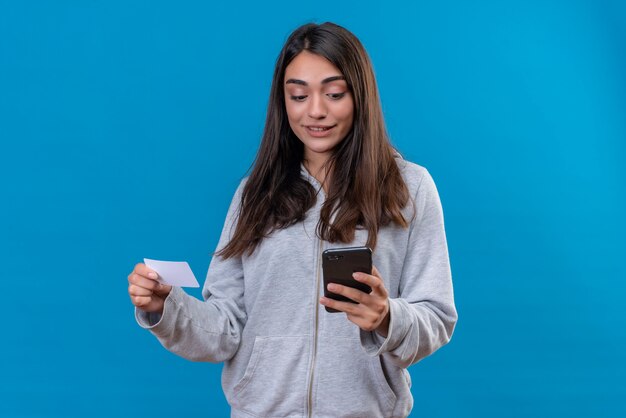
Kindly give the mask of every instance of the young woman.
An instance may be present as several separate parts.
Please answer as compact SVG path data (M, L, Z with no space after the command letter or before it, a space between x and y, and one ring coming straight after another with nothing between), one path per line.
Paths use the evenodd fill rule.
M201 301L186 294L182 289L158 284L156 273L140 263L129 276L129 292L139 325L151 331L168 350L193 361L225 362L221 381L234 417L406 417L412 408L411 381L407 368L448 342L457 321L441 204L433 181L427 170L402 158L391 146L385 127L372 67L363 46L352 33L333 23L303 25L290 35L276 62L264 134L252 173L241 182L230 205L217 251L210 264ZM367 246L373 250L373 274L355 273L355 279L372 287L371 293L336 285L327 289L358 303L341 302L325 298L321 278L321 254L327 248ZM326 312L326 306L346 314Z

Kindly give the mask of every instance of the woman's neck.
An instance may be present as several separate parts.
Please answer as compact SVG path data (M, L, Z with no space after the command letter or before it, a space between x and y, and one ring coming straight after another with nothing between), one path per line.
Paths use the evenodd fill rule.
M308 172L321 184L326 194L328 191L328 184L330 179L330 175L327 171L328 167L324 165L327 161L327 159L320 159L322 158L314 159L304 157L303 163Z

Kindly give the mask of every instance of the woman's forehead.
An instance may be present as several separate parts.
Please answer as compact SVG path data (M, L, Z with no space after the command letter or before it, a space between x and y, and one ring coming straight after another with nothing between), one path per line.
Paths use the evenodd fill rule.
M319 55L311 53L307 51L303 51L295 57L286 68L285 73L285 84L291 83L300 85L323 84L345 80L340 70L327 59Z

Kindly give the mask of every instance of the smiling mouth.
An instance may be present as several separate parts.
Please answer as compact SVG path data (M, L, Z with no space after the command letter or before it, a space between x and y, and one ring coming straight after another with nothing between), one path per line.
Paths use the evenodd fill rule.
M307 129L312 131L315 132L323 132L333 128L334 126L334 125L332 126L325 127L319 126L306 126Z

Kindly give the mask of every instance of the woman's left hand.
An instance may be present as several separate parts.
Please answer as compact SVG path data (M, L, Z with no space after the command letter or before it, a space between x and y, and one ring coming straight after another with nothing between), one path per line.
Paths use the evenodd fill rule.
M328 290L333 293L346 297L358 303L338 301L324 297L320 297L320 303L324 306L338 310L346 313L348 319L365 331L375 331L386 338L389 325L389 308L388 293L385 287L382 279L376 267L373 267L372 274L360 273L354 273L353 276L356 280L370 286L372 290L369 294L353 288L333 283L328 283Z

